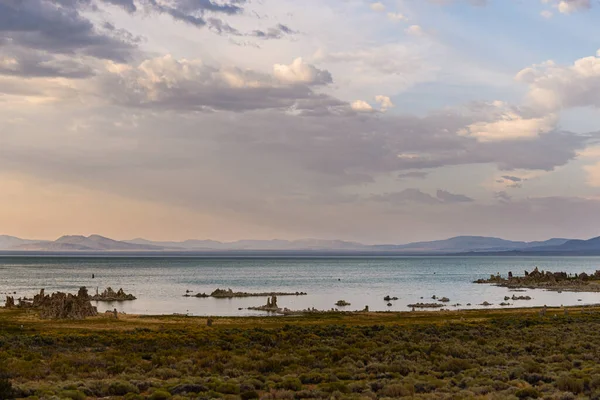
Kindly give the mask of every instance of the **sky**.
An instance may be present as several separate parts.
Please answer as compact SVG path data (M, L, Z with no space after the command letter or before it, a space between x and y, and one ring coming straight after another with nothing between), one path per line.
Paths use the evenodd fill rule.
M65 234L100 234L118 239L144 238L159 240L209 239L228 241L243 239L338 239L374 243L401 243L463 235L497 236L516 240L540 240L552 237L587 238L600 235L600 17L600 3L593 0L0 0L0 233L35 239L54 239Z

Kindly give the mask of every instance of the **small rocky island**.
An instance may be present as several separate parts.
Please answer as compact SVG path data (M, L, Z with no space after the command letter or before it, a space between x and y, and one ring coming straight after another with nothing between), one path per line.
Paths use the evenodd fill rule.
M499 275L491 275L489 279L481 279L474 282L480 284L492 284L496 286L512 289L544 289L552 291L589 292L600 292L600 269L590 276L586 273L574 274L569 274L565 272L560 272L540 271L537 267L531 272L525 271L523 276L513 276L511 271L506 278ZM512 300L528 300L524 297Z
M132 294L126 294L121 287L116 293L110 286L105 290L100 295L97 290L95 295L91 297L91 300L98 301L112 302L113 301L129 301L136 300L136 297Z
M226 289L228 290L218 288L209 295L205 293L199 293L193 296L191 296L189 290L183 297L189 297L206 298L210 297L217 298L232 298L255 297L263 297L286 296L303 296L308 294L304 292L269 292L257 293L239 292L235 292L231 289Z
M277 296L272 296L269 298L267 298L267 302L266 305L262 306L254 307L250 307L247 309L252 310L258 311L277 312L281 312L281 308L278 306L277 301Z
M335 304L336 306L341 307L349 306L352 304L344 300L338 300Z
M81 287L76 295L59 292L53 293L50 295L46 295L44 289L41 289L40 293L34 296L33 300L23 299L17 299L19 303L15 303L14 297L7 296L5 308L16 308L37 310L40 314L40 318L45 319L83 319L98 315L97 308L91 305L91 299L85 287Z

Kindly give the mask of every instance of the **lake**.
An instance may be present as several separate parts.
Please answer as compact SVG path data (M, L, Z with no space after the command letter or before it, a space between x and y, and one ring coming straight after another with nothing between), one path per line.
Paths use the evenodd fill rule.
M433 295L450 298L447 309L483 308L480 304L486 301L498 308L505 295L513 296L509 289L471 283L476 279L487 278L492 274L500 273L505 276L511 271L517 275L522 275L524 270L532 271L537 265L542 270L592 273L600 268L600 257L495 257L479 256L457 257L261 257L193 257L55 256L0 256L0 297L2 304L7 293L17 297L31 297L43 287L48 292L61 291L74 293L82 286L87 286L91 294L110 286L116 290L121 288L137 297L136 301L97 304L100 312L117 307L118 311L134 314L178 314L224 316L266 315L262 312L246 310L247 307L265 305L266 297L226 299L183 297L186 291L210 293L217 288L251 292L308 292L307 296L278 297L278 306L296 310L314 308L322 310L331 309L338 300L344 299L352 305L339 309L350 310L362 310L367 304L372 311L409 311L408 303L430 302ZM538 290L529 290L518 295L531 295L532 301L517 301L510 307L600 304L600 293L561 293ZM389 307L383 299L386 295L400 298ZM452 307L459 302L461 307Z

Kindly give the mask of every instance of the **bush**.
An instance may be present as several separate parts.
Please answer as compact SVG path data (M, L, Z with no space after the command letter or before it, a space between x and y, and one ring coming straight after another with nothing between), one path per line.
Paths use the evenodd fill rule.
M159 390L154 391L148 398L150 399L148 400L166 400L170 398L171 397L170 393L164 390L159 389Z
M122 381L118 381L110 384L108 391L110 395L117 396L123 396L129 393L139 394L139 390L136 386L129 382Z
M516 391L515 396L519 398L520 399L535 399L539 398L540 394L535 388L531 387L525 387L527 388L523 388Z
M13 388L11 383L8 379L4 378L0 378L0 399L10 399L14 397L14 393Z
M575 394L583 393L584 389L584 383L582 379L577 379L571 376L567 375L563 375L559 377L556 383L558 389L564 391L571 392Z
M248 400L255 399L259 399L260 397L258 393L256 391L252 390L253 391L248 391L241 394L240 396L242 400Z

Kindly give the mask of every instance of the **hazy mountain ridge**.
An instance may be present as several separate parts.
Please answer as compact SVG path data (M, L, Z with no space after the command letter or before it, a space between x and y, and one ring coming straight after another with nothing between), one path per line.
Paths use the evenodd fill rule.
M166 252L207 251L349 251L412 253L440 253L492 252L515 251L521 252L538 251L561 251L600 250L600 238L585 240L574 240L558 238L533 242L512 241L493 237L469 236L460 236L447 239L425 242L418 242L401 245L386 244L378 245L367 245L355 242L336 240L304 239L292 241L284 240L243 240L232 242L222 242L210 240L162 241L153 241L141 238L124 241L119 241L98 235L84 236L63 236L54 241L36 241L7 236L0 236L0 250L25 251L47 251L51 252L70 251L96 252L111 251L149 251Z

